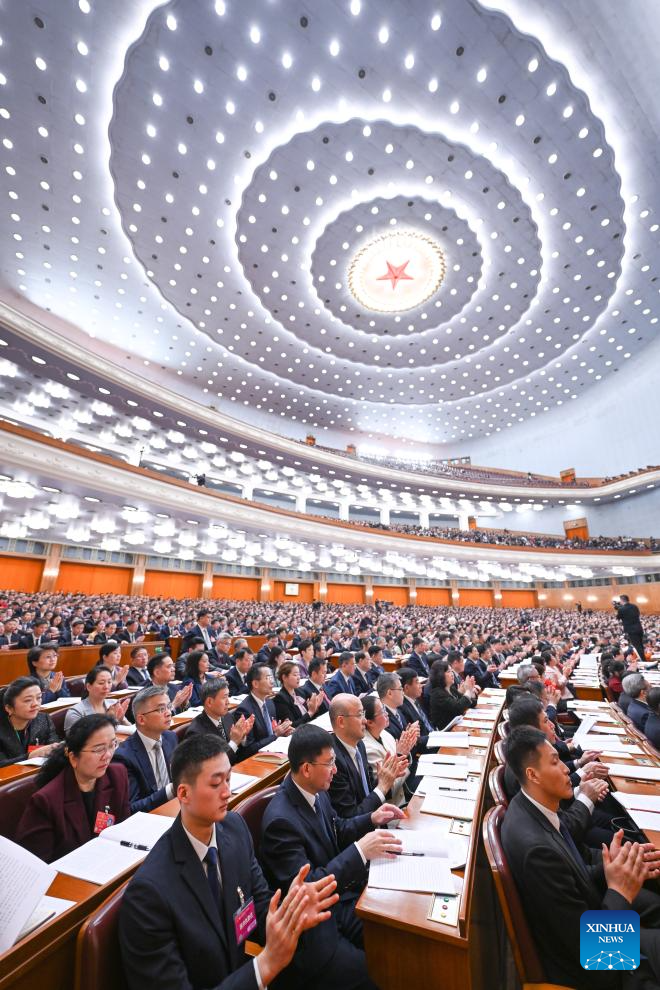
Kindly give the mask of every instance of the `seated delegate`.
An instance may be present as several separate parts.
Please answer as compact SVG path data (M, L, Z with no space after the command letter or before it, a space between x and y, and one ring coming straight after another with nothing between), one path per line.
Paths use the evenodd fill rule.
M146 985L163 990L264 990L282 973L276 987L286 990L294 984L287 981L287 968L293 957L301 934L330 918L329 910L337 900L334 877L324 877L314 883L303 883L310 867L300 868L285 896L271 894L254 854L250 833L242 817L229 811L231 767L225 743L210 733L187 738L175 751L172 761L172 778L182 811L139 868L123 894L118 937L128 990L144 990ZM265 946L260 954L251 960L244 951L247 937ZM248 921L253 914L255 924L238 931L236 923ZM308 984L311 988L315 972L308 972Z
M276 717L280 721L289 720L294 727L309 721L315 717L324 699L322 694L316 693L305 698L299 693L300 677L300 670L297 664L291 660L287 660L279 667L279 676L282 687L275 695L273 699Z
M86 695L75 705L66 712L64 727L66 732L79 719L85 716L93 714L109 714L119 723L128 724L125 715L131 699L119 700L108 707L105 702L112 689L112 678L111 671L105 666L96 666L89 671L85 678L85 685Z
M48 756L52 749L60 740L50 716L40 710L42 702L42 690L39 681L32 677L20 677L11 682L0 694L0 766L6 766L22 760L29 756L42 757Z
M130 814L126 768L110 763L117 745L114 720L110 716L94 714L77 720L66 734L65 742L56 747L38 773L37 789L30 799L19 823L17 833L21 845L47 862L60 858L91 839L110 825L124 821Z
M63 698L70 697L70 691L67 685L62 671L56 671L58 659L58 650L56 644L48 643L41 646L34 647L27 652L27 663L30 675L38 679L42 690L42 704Z

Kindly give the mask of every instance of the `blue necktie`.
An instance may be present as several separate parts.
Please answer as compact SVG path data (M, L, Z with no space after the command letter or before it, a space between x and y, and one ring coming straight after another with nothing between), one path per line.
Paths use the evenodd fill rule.
M352 694L355 695L356 693L351 681L348 678L344 677L344 678L346 685L346 693Z
M359 750L356 750L356 757L357 767L360 775L365 797L369 796L370 790L364 766Z
M337 849L337 844L330 827L326 819L319 800L318 794L315 799L314 809L320 824L323 832L333 849Z
M422 726L427 733L431 732L432 728L428 719L426 715L422 709L418 705L413 705L418 715Z
M222 899L218 868L219 862L217 847L209 846L203 861L207 864L207 880L212 899L216 905L219 915L223 918Z
M559 831L572 857L573 857L584 876L588 878L588 872L585 863L566 825L560 820Z
M389 710L390 720L396 725L399 730L403 731L403 726L402 721L398 713L394 710Z

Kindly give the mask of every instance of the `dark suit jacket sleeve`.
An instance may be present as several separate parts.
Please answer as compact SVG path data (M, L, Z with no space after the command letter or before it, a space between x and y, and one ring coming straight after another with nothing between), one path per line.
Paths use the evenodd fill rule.
M122 752L120 746L113 757L113 762L123 765L126 769L128 776L129 791L130 813L133 814L139 811L148 812L167 802L166 788L160 788L149 794L144 794L147 789L146 782L140 768L135 759L134 754L127 751Z
M469 698L463 697L456 699L448 692L443 692L436 689L432 689L430 699L430 720L433 726L438 729L444 728L451 720L460 715L463 715L466 710L471 707L471 702Z
M156 987L160 990L193 990L184 961L178 951L176 918L172 917L173 908L167 899L167 892L148 878L144 878L137 874L124 895L120 919L120 943L127 984L130 990L145 990L146 985ZM251 959L233 973L208 988L208 990L259 990Z
M265 829L261 849L261 853L270 875L286 890L293 879L302 866L310 861L306 852L304 839L298 832L294 823L284 816L270 820ZM307 882L313 882L331 874L335 876L340 894L349 883L366 872L359 852L351 840L351 844L323 866L312 867L306 878Z
M358 802L357 797L347 770L342 762L337 760L337 771L330 785L329 796L334 809L340 818L349 818L365 814L369 814L380 807L382 802L379 796L372 790L368 795Z
M524 858L522 886L537 890L541 882L543 887L542 894L535 899L535 914L539 930L544 931L544 942L556 956L578 961L580 957L580 920L582 913L591 907L582 896L572 872L566 869L564 859L545 844L536 844L531 846ZM631 904L616 892L607 889L601 905L601 910L631 910Z

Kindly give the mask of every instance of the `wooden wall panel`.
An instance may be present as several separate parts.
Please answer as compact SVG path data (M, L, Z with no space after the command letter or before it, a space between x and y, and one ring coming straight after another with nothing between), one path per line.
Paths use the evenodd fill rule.
M417 605L430 606L447 606L451 604L450 589L446 588L422 587L417 586Z
M166 571L146 570L143 594L147 596L169 598L180 600L189 598L193 599L201 597L202 583L202 574L177 573Z
M377 599L391 602L396 606L404 606L408 604L408 590L407 586L380 586L374 585L373 592L373 602Z
M536 591L532 590L513 590L501 590L502 597L500 603L501 607L518 608L533 608L537 607Z
M327 594L326 601L330 604L364 604L365 600L364 585L335 584L329 583L327 586Z
M459 588L459 597L455 604L466 607L468 606L479 607L493 607L493 591L490 589L473 589L475 588L463 589Z
M212 598L217 599L251 600L255 601L259 601L260 580L256 578L248 578L229 576L215 575L213 579Z
M28 592L36 592L39 588L44 565L44 561L39 559L7 556L0 556L0 589Z
M311 603L314 598L313 593L314 587L313 583L301 583L293 581L283 582L285 581L274 581L274 601L289 602ZM288 583L298 583L299 591L297 596L285 595L285 585Z
M59 573L55 581L54 590L73 593L77 592L91 595L98 594L129 594L132 576L132 568L97 565L84 563L63 561L60 565Z

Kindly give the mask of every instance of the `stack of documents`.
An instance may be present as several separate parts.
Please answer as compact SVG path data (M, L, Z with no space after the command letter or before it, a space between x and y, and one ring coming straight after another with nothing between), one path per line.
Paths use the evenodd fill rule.
M4 952L12 946L24 928L26 934L29 929L28 922L56 876L56 867L47 864L20 846L4 837L0 836L0 953ZM51 915L47 915L36 923L42 923Z
M289 736L276 737L273 741L262 748L255 754L255 758L269 761L282 762L286 760L291 737Z
M468 748L469 745L468 734L464 732L450 732L433 730L428 736L427 748Z
M454 796L450 797L444 794L426 794L421 809L423 813L438 815L444 817L454 818L471 821L474 817L476 805L475 800Z
M620 777L651 781L656 781L660 780L660 767L635 764L608 764L610 777Z
M630 816L640 829L655 831L660 831L660 795L634 794L617 791L612 794L627 811Z

